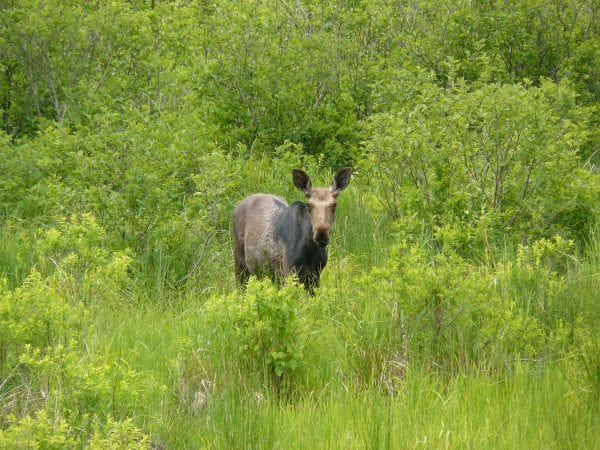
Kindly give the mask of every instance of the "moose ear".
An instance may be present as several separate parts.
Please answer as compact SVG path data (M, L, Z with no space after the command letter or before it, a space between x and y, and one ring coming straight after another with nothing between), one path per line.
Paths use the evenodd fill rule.
M311 184L309 176L303 171L299 169L293 169L292 172L294 185L300 190L304 192L307 197L310 196Z
M336 196L347 187L350 181L353 170L350 166L342 169L335 175L332 186L332 191L334 196Z

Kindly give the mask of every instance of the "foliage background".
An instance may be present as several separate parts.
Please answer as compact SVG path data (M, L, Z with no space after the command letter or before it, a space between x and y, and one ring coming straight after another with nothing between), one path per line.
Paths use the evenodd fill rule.
M597 448L600 355L599 308L600 115L600 5L597 0L458 1L449 3L430 0L113 1L0 0L0 446L23 448L105 447L411 447L494 448L537 447ZM280 290L255 279L243 293L234 288L229 213L246 194L261 191L299 200L290 180L290 169L301 166L324 186L341 166L354 166L356 175L341 199L322 288L311 298L292 284Z

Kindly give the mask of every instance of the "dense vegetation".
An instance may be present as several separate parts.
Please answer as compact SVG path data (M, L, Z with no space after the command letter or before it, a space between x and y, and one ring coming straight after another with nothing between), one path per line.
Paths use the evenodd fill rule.
M596 0L457 0L360 0L150 1L0 0L0 448L570 448L600 448L600 114L600 3ZM289 170L301 166L323 185L339 167L354 166L353 183L340 197L327 268L314 298L291 281L280 289L256 279L242 292L234 284L230 222L231 209L247 194L260 191L300 200Z

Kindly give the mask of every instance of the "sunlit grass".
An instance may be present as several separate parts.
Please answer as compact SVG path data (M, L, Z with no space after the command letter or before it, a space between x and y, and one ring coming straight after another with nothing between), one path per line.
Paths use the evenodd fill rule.
M375 220L368 209L352 209L363 200L357 192L348 190L350 201L339 208L329 263L316 296L301 295L297 310L303 340L303 366L292 378L289 389L282 393L275 390L267 373L247 368L235 351L235 329L211 335L205 313L205 302L236 290L230 264L224 256L230 242L227 237L215 243L223 257L200 275L204 278L184 288L166 283L166 265L158 259L147 275L155 279L147 285L137 283L133 269L133 285L120 302L95 304L91 310L93 326L84 333L83 351L91 355L112 355L113 364L133 374L135 397L124 402L119 398L128 394L115 389L113 403L126 406L126 411L107 408L115 415L128 414L140 428L151 435L153 444L171 448L277 448L386 449L420 448L485 449L546 448L593 449L600 447L598 331L600 277L598 273L597 241L569 259L564 272L565 285L556 298L552 317L562 318L573 334L573 349L558 358L543 354L539 358L451 361L442 367L429 354L407 349L409 341L386 315L386 309L373 309L380 298L367 298L360 278L377 265L385 265L394 238L385 222ZM14 282L19 279L15 258L21 246L4 227L0 258L4 274ZM528 286L513 286L514 292L527 292ZM501 259L511 261L515 256L507 250Z
M349 254L332 260L324 280L322 295L328 295L327 300L308 298L298 313L318 316L305 348L308 376L287 401L276 395L260 375L245 372L232 355L223 354L224 343L215 342L213 346L201 348L203 328L203 305L210 294L185 295L163 303L144 302L137 306L124 306L119 310L98 312L98 345L109 347L142 376L154 380L159 387L146 398L140 398L135 411L136 421L168 448L440 448L512 449L517 448L554 448L593 449L599 447L600 425L597 407L586 394L577 396L572 386L580 372L573 370L570 360L549 360L542 365L535 361L518 362L499 370L497 366L473 365L453 373L441 372L424 361L410 361L391 381L392 387L374 379L357 382L349 359L354 345L343 332L346 312L339 309L352 299L336 300L331 295L352 295L355 275L365 268ZM597 285L591 266L571 281L572 295L579 296L588 313L593 314L597 307L591 305ZM214 366L220 357L223 366Z
M211 375L202 372L202 361L196 361L197 373L184 373L176 367L179 360L193 350L195 312L171 310L167 311L146 311L129 318L126 325L115 327L106 341L121 347L123 358L144 376L154 377L166 385L166 390L140 401L138 420L169 448L416 448L488 448L493 449L534 448L598 448L600 424L594 405L572 395L565 365L558 360L542 370L524 363L505 373L493 374L476 370L450 377L439 374L426 367L415 367L405 371L404 378L396 381L393 394L376 386L358 387L341 383L321 387L320 391L301 392L290 402L282 401L257 380L242 380L243 373L231 373L232 380L206 379L207 387L202 393L202 403L195 406L185 403L194 400L181 398L181 383L189 382L201 387L198 379Z

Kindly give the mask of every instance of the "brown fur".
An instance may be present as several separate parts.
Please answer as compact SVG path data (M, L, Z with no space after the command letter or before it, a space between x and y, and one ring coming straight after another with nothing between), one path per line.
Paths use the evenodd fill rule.
M250 274L257 274L270 268L278 275L287 276L290 271L289 264L285 262L283 244L273 241L273 222L279 212L279 207L283 206L287 208L288 204L283 198L267 194L258 193L245 198L235 209L233 213L233 223L235 246L235 258L236 276L240 284L245 282Z
M334 196L331 188L311 188L307 203L310 211L312 225L314 234L312 239L316 242L323 242L326 246L330 239L330 233L333 221L336 204L336 197Z
M292 171L295 186L304 192L307 198L306 204L297 202L289 206L283 198L267 194L253 194L246 198L235 208L232 218L235 246L234 252L236 277L239 284L244 284L250 275L268 275L276 279L283 277L295 272L308 289L318 285L320 272L327 262L326 247L329 243L337 196L349 184L352 168L344 168L337 173L331 188L312 188L310 180L306 173L296 169Z

